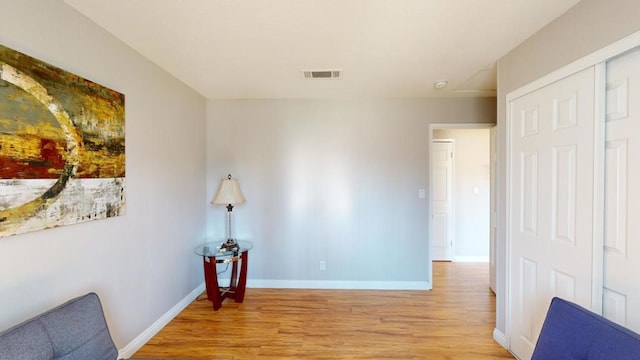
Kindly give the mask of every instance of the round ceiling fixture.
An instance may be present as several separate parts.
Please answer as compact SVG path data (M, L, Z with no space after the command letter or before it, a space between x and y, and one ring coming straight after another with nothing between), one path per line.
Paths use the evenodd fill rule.
M441 89L447 86L448 82L449 81L443 80L438 81L434 82L434 88L439 89Z

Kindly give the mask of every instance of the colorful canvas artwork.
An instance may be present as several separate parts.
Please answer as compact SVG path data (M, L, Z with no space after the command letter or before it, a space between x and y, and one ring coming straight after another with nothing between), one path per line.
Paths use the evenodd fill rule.
M61 69L0 45L0 237L48 228L122 215L125 208L125 110L124 95Z

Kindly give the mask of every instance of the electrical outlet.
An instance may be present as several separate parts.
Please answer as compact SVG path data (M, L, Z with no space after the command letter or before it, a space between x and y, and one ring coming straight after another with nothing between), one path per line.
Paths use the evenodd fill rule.
M326 261L322 260L321 262L320 260L319 266L319 270L321 271L325 271L326 269Z

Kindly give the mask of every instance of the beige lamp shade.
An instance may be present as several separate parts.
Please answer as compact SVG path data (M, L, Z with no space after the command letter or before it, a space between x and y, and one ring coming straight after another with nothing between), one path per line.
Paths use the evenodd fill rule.
M211 203L215 205L235 205L244 203L246 200L244 196L241 191L238 181L236 179L232 179L230 174L227 179L222 179L220 185L216 194Z

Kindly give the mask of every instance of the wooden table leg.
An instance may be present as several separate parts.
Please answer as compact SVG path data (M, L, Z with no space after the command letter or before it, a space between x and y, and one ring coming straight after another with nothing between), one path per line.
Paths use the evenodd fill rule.
M217 271L215 259L203 256L203 261L205 277L205 281L207 296L209 300L213 303L213 309L217 311L221 306L222 300L219 287L217 276Z
M244 251L246 252L242 252L240 261L241 261L240 271L239 278L234 298L236 303L242 303L244 298L246 286L247 273L248 261L248 251Z

